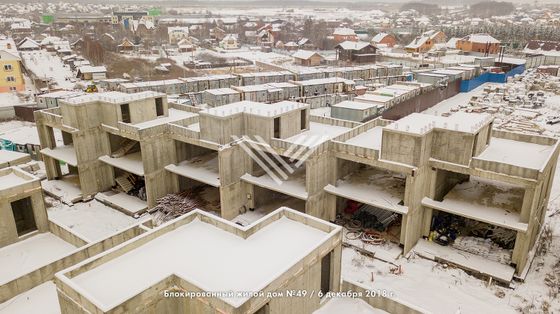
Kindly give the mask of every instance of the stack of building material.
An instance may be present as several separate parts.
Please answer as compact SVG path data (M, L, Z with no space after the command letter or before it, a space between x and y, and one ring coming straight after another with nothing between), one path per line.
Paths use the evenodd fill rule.
M529 120L525 118L520 117L516 118L509 119L501 124L496 126L497 129L508 130L508 131L519 132L529 133L536 134L542 134L545 130L544 128Z
M169 194L159 199L156 206L150 210L155 225L158 226L168 221L188 213L193 210L199 208L203 208L206 204L205 200L198 196L201 192L201 188L196 188L177 194Z
M457 249L467 252L507 265L511 264L511 259L512 251L502 248L490 239L485 239L480 237L464 236L458 236L451 246Z

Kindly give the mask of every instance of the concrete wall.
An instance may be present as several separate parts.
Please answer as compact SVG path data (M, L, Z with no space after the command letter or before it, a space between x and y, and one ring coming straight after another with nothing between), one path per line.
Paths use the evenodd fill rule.
M468 166L473 155L473 150L475 142L475 136L470 133L437 130L433 130L433 142L431 146L431 157L441 160Z
M385 129L382 133L382 147L380 152L381 154L380 159L387 160L414 166L418 166L420 163L421 152L424 140L421 136L417 136L409 134L393 131L389 131Z
M140 144L142 153L142 159L144 167L144 173L146 192L148 207L151 208L155 206L158 199L168 194L169 189L176 190L178 184L167 172L164 167L175 162L176 150L175 143L171 138L158 136L153 138L143 140Z
M0 193L0 248L25 239L33 234L33 232L27 235L19 236L17 230L12 208L12 203L19 200L24 199L29 197L32 209L36 227L38 232L48 232L48 222L46 210L43 201L42 189L39 180L35 179L23 184L1 190ZM0 176L0 180L6 180L1 175L11 173L29 180L28 176L24 176L23 171L15 168L5 168L0 170Z
M250 172L251 162L249 157L239 145L226 147L219 152L220 201L221 207L221 217L229 220L234 218L241 213L247 203L247 196L246 185L241 182L240 177L245 173Z
M206 114L202 114L199 116L200 130L200 138L202 139L221 144L225 144L232 141L231 135L240 135L244 134L244 118L242 114L237 114L222 118Z
M239 93L225 94L214 94L207 91L205 91L202 96L202 99L203 103L207 104L211 107L216 107L239 101L241 100L241 94Z
M335 180L330 171L324 171L327 169L333 169L335 166L335 160L329 150L330 143L327 142L316 149L314 154L305 162L306 168L306 190L308 194L308 200L306 206L306 213L328 221L334 221L336 217L336 210L328 205L330 199L328 195L324 190L324 187L329 184L334 184Z
M435 88L431 91L423 92L422 94L397 104L383 112L382 116L384 119L397 120L410 114L416 112L421 112L429 108L442 101L458 94L460 91L461 80L455 80L457 81L450 82L445 89Z

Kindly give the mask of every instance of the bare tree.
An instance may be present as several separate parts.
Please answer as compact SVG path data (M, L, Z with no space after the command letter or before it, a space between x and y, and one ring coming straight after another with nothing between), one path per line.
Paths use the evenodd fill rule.
M102 64L104 60L105 54L105 50L101 44L97 41L95 41L88 37L84 37L84 48L83 50L84 56L94 64Z

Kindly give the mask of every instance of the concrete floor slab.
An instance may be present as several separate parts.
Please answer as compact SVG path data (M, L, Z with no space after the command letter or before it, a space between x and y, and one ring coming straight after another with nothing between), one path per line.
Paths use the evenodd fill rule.
M307 200L308 196L306 189L305 172L306 174L305 168L299 168L298 170L289 176L287 180L281 180L280 179L281 183L276 180L268 174L257 177L250 174L246 174L241 176L241 180L251 184L265 188L274 191L288 195L303 200Z
M141 214L147 210L148 208L147 202L144 201L134 196L129 195L124 193L118 193L111 191L103 192L96 194L95 199L124 213L128 215L133 216Z
M144 176L144 169L142 160L142 156L140 152L128 154L122 157L117 158L113 158L107 155L99 157L99 161L100 160L112 166L134 174L140 176Z
M507 283L511 282L515 269L515 268L496 262L487 259L473 254L437 244L421 238L413 249L419 255L428 259L445 261L462 267L470 271L493 277L495 279Z
M211 153L205 155L196 157L179 163L177 165L173 164L166 166L165 169L175 174L195 180L216 187L220 186L218 155L217 153Z
M69 204L75 203L82 200L83 196L79 184L79 180L77 176L68 175L58 180L45 180L41 182L42 187L45 192L46 193L63 202Z
M45 155L53 158L57 160L62 161L72 166L77 166L78 164L75 150L73 145L67 145L58 147L52 148L45 148L41 150L41 153Z
M373 168L357 171L348 175L342 179L338 180L336 186L328 185L324 188L328 193L356 201L401 214L406 214L408 211L408 207L399 204L404 198L405 187L403 179L396 177L391 173Z

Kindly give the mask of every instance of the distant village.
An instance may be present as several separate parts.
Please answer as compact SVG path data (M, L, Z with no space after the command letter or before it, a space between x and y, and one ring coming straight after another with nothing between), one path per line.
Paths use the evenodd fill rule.
M316 313L555 313L560 311L560 174L557 170L560 141L560 4L533 2L520 4L489 1L434 5L422 2L281 5L250 3L182 4L169 2L105 3L65 2L0 3L0 267L0 313Z

